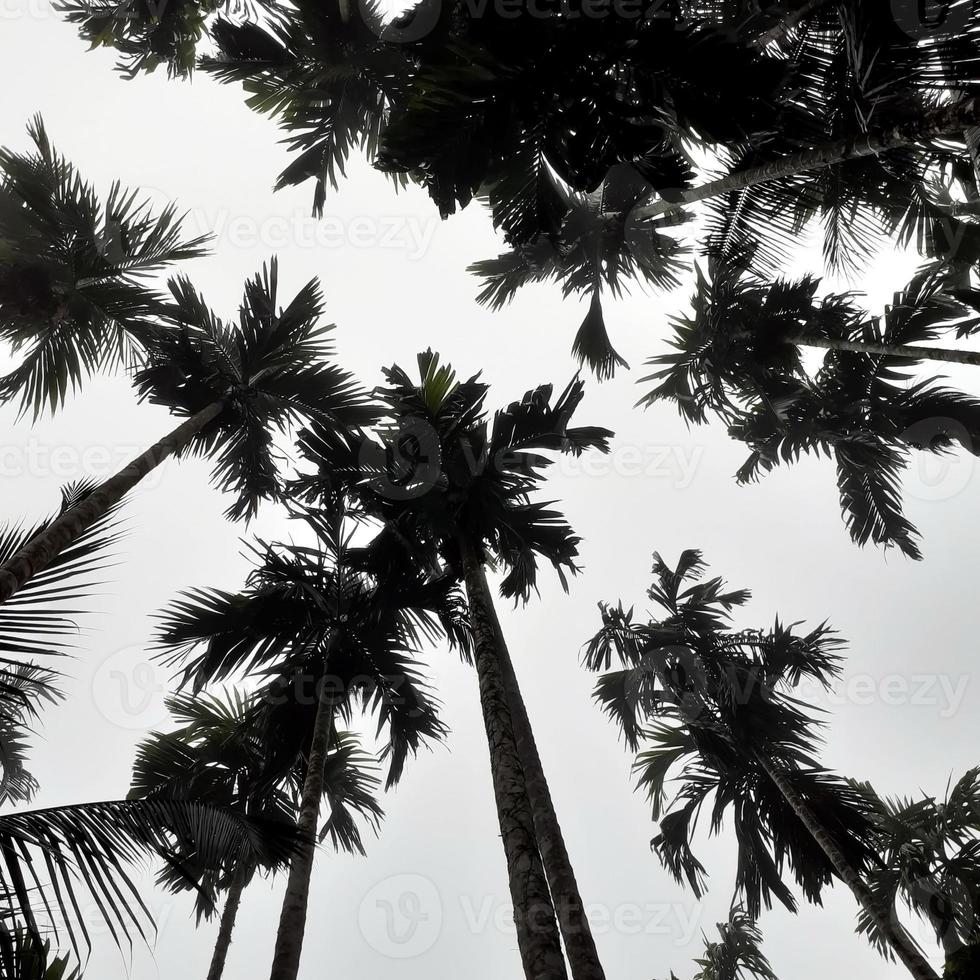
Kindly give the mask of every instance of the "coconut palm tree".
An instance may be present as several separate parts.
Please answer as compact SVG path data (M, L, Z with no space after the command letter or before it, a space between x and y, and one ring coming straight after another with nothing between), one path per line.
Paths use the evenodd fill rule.
M746 591L729 592L721 579L701 580L706 565L697 551L686 551L674 569L654 555L654 584L647 595L665 609L666 618L636 625L629 609L605 607L603 628L587 647L586 664L593 670L608 669L614 654L625 669L602 676L595 695L605 711L618 721L630 748L652 744L635 759L638 786L646 790L661 831L651 844L671 873L701 895L705 872L690 845L701 814L711 800L711 830L718 832L727 812L734 823L738 845L737 891L744 895L749 914L754 917L775 897L792 911L796 902L782 875L786 863L807 900L818 903L823 888L838 877L850 887L865 915L874 920L884 940L915 978L935 980L937 976L909 936L868 887L867 875L876 862L873 826L863 794L819 763L819 726L795 690L802 681L827 687L840 673L839 641L824 625L800 635L777 621L771 630L733 630L728 613L747 600ZM665 784L676 770L681 786L667 812Z
M932 926L946 957L946 977L969 977L980 959L980 769L971 769L947 790L945 798L883 799L867 784L855 784L869 801L880 838L878 845L884 861L869 876L868 885L883 908L896 908L900 901ZM863 914L860 927L880 949L885 944L874 920Z
M706 936L704 955L695 961L699 969L693 980L748 980L752 977L762 980L778 980L761 948L762 936L757 923L738 906L731 908L728 922L716 924L720 938L716 941L709 941ZM678 980L672 972L670 980Z
M430 350L418 356L418 382L397 365L385 371L387 385L376 392L391 416L387 431L340 440L316 423L300 436L301 451L319 470L302 480L300 490L313 499L334 492L339 483L349 487L365 510L381 519L411 550L410 557L424 567L445 568L465 585L470 613L477 674L490 751L491 771L525 971L530 978L564 974L557 933L530 927L560 909L562 933L574 980L603 976L512 663L497 617L484 566L490 561L506 572L500 585L503 596L526 602L536 587L538 561L551 563L564 585L576 566L578 540L559 512L533 498L552 459L544 453L579 453L595 448L606 452L611 432L597 427L573 427L570 422L583 396L584 385L577 379L555 398L551 386L539 387L490 418L484 404L489 388L475 377L463 381Z
M255 698L263 704L273 741L273 769L294 767L300 754L307 762L299 802L300 854L292 861L279 927L271 975L274 980L295 980L300 961L330 743L337 719L348 719L358 705L378 717L379 731L386 731L388 740L380 753L388 768L386 784L389 788L401 778L407 757L446 733L413 657L421 645L438 637L442 622L451 637L460 636L459 602L451 582L416 573L410 578L384 580L366 569L362 550L351 547L350 537L357 525L349 522L344 502L335 498L331 512L308 516L316 537L316 547L261 545L256 552L257 563L241 595L206 589L190 593L167 611L159 639L172 664L182 663L184 680L196 688L238 674L255 674L266 679Z
M730 435L747 443L753 452L738 474L739 482L754 481L780 463L791 463L804 453L824 454L836 460L842 512L854 541L899 547L909 557L920 558L915 527L904 517L899 476L915 450L947 454L956 443L972 454L980 453L980 401L928 378L918 380L908 372L926 354L943 349L919 345L954 329L960 337L973 335L979 323L976 308L943 289L943 278L927 273L915 278L878 320L869 320L849 296L832 295L816 299L817 281L767 282L744 274L737 261L713 261L710 278L700 274L693 315L677 317L673 352L651 359L656 370L642 381L656 383L641 400L646 405L670 400L687 420L699 424L715 413L728 427ZM807 372L800 348L809 344L829 349L822 368L814 374Z
M155 214L149 203L115 182L102 203L91 185L53 147L39 116L27 128L35 149L25 154L0 147L0 340L10 345L20 361L0 382L0 402L19 397L22 411L37 415L63 406L69 392L79 387L90 374L120 364L131 365L138 360L164 308L164 298L145 281L178 261L204 255L207 237L184 238L174 204Z
M247 283L238 323L226 323L217 318L188 280L181 278L169 283L174 302L168 314L179 326L157 332L148 346L146 363L136 371L134 381L140 399L164 406L185 421L113 477L108 479L37 535L0 566L0 603L9 598L168 457L198 453L216 458L213 482L236 497L227 513L233 519L252 518L261 500L281 496L279 460L273 436L295 423L316 419L343 427L368 423L375 413L350 375L327 360L332 353L327 337L330 327L321 326L322 295L315 279L302 288L285 308L278 307L278 266L275 260Z
M233 808L238 812L270 819L291 820L304 779L305 761L298 757L290 767L273 771L269 761L287 758L281 748L274 753L270 749L278 734L267 725L262 704L234 690L223 695L172 695L166 705L181 727L164 733L154 732L138 748L129 798L185 798ZM362 751L356 735L334 731L330 742L324 776L323 794L330 812L319 837L329 837L336 849L365 853L355 816L361 815L374 830L384 814L374 794L378 781L373 774L373 759ZM221 980L243 892L260 867L254 863L203 869L211 879L210 890L227 893L207 980ZM165 879L171 889L178 891L188 888L186 877L170 875ZM197 901L198 920L210 911L208 903Z

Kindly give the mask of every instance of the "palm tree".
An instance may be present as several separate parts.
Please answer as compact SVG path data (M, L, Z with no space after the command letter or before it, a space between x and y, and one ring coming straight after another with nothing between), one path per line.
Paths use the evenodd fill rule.
M422 642L436 638L442 622L451 637L460 636L459 605L451 582L421 576L386 581L365 569L361 550L350 548L351 527L342 501L334 500L331 514L309 516L317 538L316 547L262 545L257 553L258 562L240 596L209 589L191 593L168 610L159 639L171 662L184 664L183 677L196 688L241 672L269 678L255 697L265 706L269 728L287 771L301 755L307 763L298 805L302 849L292 863L284 899L272 969L272 980L295 980L301 954L329 748L337 718L347 719L358 704L378 716L379 728L389 735L380 757L388 761L387 787L400 780L407 758L430 740L443 738L445 731L412 657Z
M699 969L693 980L747 980L752 977L762 980L778 980L761 948L762 936L757 923L738 906L731 908L728 922L717 924L720 940L711 942L705 936L705 950L703 956L695 961ZM672 972L670 980L678 980Z
M931 924L946 956L946 977L969 977L980 956L980 769L971 769L951 787L942 801L931 797L917 799L882 799L869 784L855 784L870 803L880 840L879 846L884 862L870 874L868 885L882 907L895 909L900 901ZM879 948L884 944L876 923L864 914L860 927Z
M275 260L247 284L238 324L224 323L212 313L197 290L183 277L169 283L174 302L169 314L179 328L159 331L149 344L146 363L135 372L135 385L140 398L165 407L186 421L68 510L0 566L0 602L7 600L43 569L64 549L168 457L198 453L216 457L214 483L236 496L227 514L233 519L252 518L261 500L282 495L274 433L300 421L316 419L340 426L365 424L375 415L350 375L326 360L332 352L326 338L330 328L318 325L322 312L322 295L315 279L302 288L286 308L277 307L278 266Z
M54 412L89 374L121 364L137 363L163 309L163 298L145 282L177 261L204 255L207 237L184 239L174 204L155 215L148 202L139 202L138 194L114 183L103 204L94 189L52 145L39 116L27 128L35 147L32 153L19 153L0 147L0 340L10 344L16 354L25 351L17 367L0 380L0 402L19 396L22 410L38 416L47 408Z
M825 251L831 266L854 267L885 234L924 241L935 222L948 222L937 189L949 183L949 170L965 160L957 144L979 118L973 69L980 18L972 10L958 37L911 38L888 9L845 2L804 5L776 28L751 15L753 4L714 3L656 6L663 34L639 16L635 24L615 27L632 38L621 49L605 37L604 58L589 59L590 48L560 16L561 41L548 51L549 32L499 33L509 46L501 72L491 55L461 79L461 70L420 70L413 99L389 126L382 162L393 157L407 170L422 173L443 194L457 175L480 174L474 159L484 144L500 154L502 174L492 171L481 186L512 249L498 259L472 267L487 279L482 300L499 304L523 284L560 277L566 294L574 292L572 275L632 274L658 288L669 283L662 259L677 249L662 232L690 217L693 205L709 204L706 247L719 253L754 242L758 258L773 268L798 245L801 230L817 217L825 224ZM589 202L595 216L590 237L565 233L566 214L556 174ZM617 360L603 336L596 290L586 328L600 376L608 376ZM634 189L607 208L602 193L625 159L631 164ZM741 55L751 67L752 77L739 86L740 103L733 112L725 93L715 91L719 79L747 76L735 68ZM621 120L616 110L631 119L629 154L610 124ZM579 70L553 68L563 45L574 52ZM513 85L522 103L495 114L485 107L505 101ZM587 161L571 170L563 155L573 143ZM568 127L575 134L555 133L543 107L561 107L556 128ZM577 114L568 108L598 81L588 107ZM648 255L663 252L656 261L633 261L639 243ZM539 80L533 73L545 65L559 81ZM711 163L698 167L690 148L702 150ZM525 48L536 48L530 68L520 62ZM549 98L555 85L572 90L563 97ZM937 99L953 91L953 103L936 108ZM606 25L589 24L598 44ZM615 146L619 156L603 160L603 152ZM959 43L960 58L950 60L951 45ZM652 51L666 44L677 46L674 52ZM578 251L599 238L602 247ZM636 65L645 56L657 69ZM515 43L523 45L517 58L510 53ZM697 180L694 171L714 171ZM690 99L693 88L705 101ZM690 68L678 68L685 54Z
M298 759L286 769L271 770L271 758L283 759L287 753L270 751L277 734L264 721L262 705L234 690L226 695L175 695L168 699L168 708L181 727L165 733L152 733L140 746L135 760L130 798L185 798L233 808L238 812L268 819L292 819L303 780L303 759ZM320 837L329 836L335 848L365 853L354 815L362 815L375 830L383 814L374 792L378 781L372 773L373 760L361 750L357 737L347 732L333 732L325 768L323 793L331 811ZM207 980L221 980L242 895L259 866L254 863L205 869L214 881L210 889L227 892ZM186 878L170 875L167 884L175 890L187 889ZM198 919L209 910L205 903L198 901Z
M842 511L854 541L898 546L909 557L920 558L915 528L903 515L899 477L914 450L947 453L956 442L973 454L980 452L980 401L929 379L912 381L908 368L932 348L909 343L933 340L948 329L968 337L978 328L976 309L944 290L942 279L929 273L916 277L878 320L868 320L849 296L832 295L816 300L817 280L767 283L744 275L737 261L712 262L711 278L700 274L693 315L676 318L675 351L650 360L656 371L642 380L657 382L641 401L648 406L663 400L672 401L686 420L700 424L714 413L727 425L732 436L747 443L753 452L738 474L739 482L753 481L780 463L794 461L803 453L823 454L836 459ZM816 345L832 349L815 376L806 372L799 346Z
M855 269L885 235L934 253L936 225L976 234L969 199L961 222L949 192L976 169L975 152L980 115L976 71L980 11L958 2L947 29L916 33L918 10L912 2L888 6L829 0L773 4L649 0L631 16L595 18L564 9L544 19L482 5L419 3L403 22L384 25L372 4L296 2L287 10L264 0L229 14L228 4L174 2L155 20L143 10L128 23L111 21L108 0L66 0L70 16L92 42L118 44L135 72L166 59L176 75L190 71L197 40L206 32L218 50L201 64L221 80L241 83L251 108L277 117L297 158L279 178L279 187L314 179L314 213L321 213L328 184L336 186L352 147L360 146L383 173L424 186L444 217L478 199L487 203L510 252L474 268L487 278L484 301L499 303L523 283L558 277L566 294L585 293L591 300L574 348L604 378L621 362L606 334L600 291L616 294L631 276L657 287L672 284L678 248L665 231L707 205L705 246L715 253L754 242L758 262L772 270L798 245L801 231L816 219L823 223L825 256L832 267ZM630 177L610 194L624 169Z
M720 578L700 582L705 566L698 551L685 551L673 570L654 555L655 582L647 595L667 612L665 619L635 625L629 609L605 607L603 628L589 644L585 661L592 670L608 669L614 653L625 669L602 676L595 692L600 705L619 723L630 749L647 739L654 745L636 758L638 785L645 789L662 828L652 844L669 871L701 895L705 871L690 846L701 812L712 797L711 828L717 832L730 811L738 842L737 890L744 894L749 914L754 917L774 897L795 910L795 900L783 879L783 863L788 863L807 900L818 903L823 888L837 876L849 886L866 916L874 921L883 939L916 979L936 980L936 975L906 932L870 890L866 877L875 863L873 825L863 795L820 764L818 726L794 690L802 680L828 686L840 674L839 640L823 625L803 636L777 622L771 630L732 630L729 613L748 599L746 591L729 592ZM682 785L664 816L666 779L677 766Z
M948 290L938 270L927 266L899 293L881 317L871 318L855 303L853 294L830 294L817 298L821 280L810 275L795 281L764 279L746 271L747 253L709 260L707 274L698 268L696 292L692 300L693 314L674 317L673 353L656 356L647 363L659 370L639 382L660 382L640 402L648 406L663 398L675 401L688 420L702 423L708 409L727 418L725 410L765 391L767 380L779 381L784 375L805 376L799 346L823 349L899 359L907 366L923 360L980 365L980 356L976 352L920 345L955 330L957 337L971 337L980 327L980 314L966 291Z
M26 930L10 928L0 920L0 970L7 980L82 980L79 968L72 968L69 973L70 959L68 955L52 957L50 940L40 944Z
M551 386L537 388L490 419L484 405L489 388L475 377L463 381L430 350L418 356L419 382L396 365L385 372L388 385L376 393L389 410L388 429L375 438L365 435L341 441L316 423L300 437L300 447L319 472L302 481L302 491L313 498L332 493L339 482L349 487L365 510L385 522L399 540L409 543L411 560L446 569L465 584L471 620L476 667L490 752L491 771L525 971L531 977L564 975L557 930L531 927L553 919L555 904L561 909L561 928L574 980L603 976L514 669L497 617L484 567L490 561L507 570L500 587L504 597L527 601L536 585L538 560L551 562L564 585L576 570L577 539L559 513L532 498L551 459L542 453L581 453L593 447L606 451L611 433L601 428L571 426L571 419L583 396L584 385L576 379L554 400Z
M264 0L230 12L226 3L174 2L156 19L151 6L113 20L109 0L69 0L62 6L89 41L118 45L132 73L167 60L176 75L191 71L197 41L206 33L218 45L219 57L203 61L224 80L242 82L252 109L278 115L299 158L280 184L315 178L317 205L353 145L362 144L381 169L424 185L444 216L482 196L490 204L495 224L516 250L557 234L565 215L553 207L550 171L580 194L593 194L612 169L625 162L638 168L648 192L619 212L642 223L655 221L704 201L716 201L717 240L760 238L775 256L812 217L825 222L828 259L851 263L880 232L911 235L938 214L930 189L952 162L973 167L966 135L977 127L976 51L980 14L959 2L948 31L914 32L918 13L913 2L886 7L836 0L761 5L732 0L697 3L651 0L630 15L595 19L567 9L546 18L514 17L493 7L418 5L406 30L396 23L384 29L371 6L297 2L287 10Z
M286 134L284 141L297 156L277 178L276 189L314 181L313 214L322 217L328 187L337 190L352 151L358 149L370 160L375 161L391 109L403 92L416 65L419 45L392 42L384 31L380 6L369 0L352 4L347 0L327 4L302 0L290 4L287 13L218 20L213 27L214 54L201 60L201 68L222 83L240 84L249 94L245 102L255 111L275 117ZM425 36L424 45L433 43L433 36ZM396 183L405 184L404 178L395 176Z
M162 65L166 65L170 78L189 78L197 63L199 46L210 39L220 18L233 17L260 18L281 15L283 8L273 0L150 0L138 0L127 5L124 11L112 0L57 0L56 9L69 22L77 25L80 36L93 47L105 46L119 52L118 70L131 80L141 72L152 72Z

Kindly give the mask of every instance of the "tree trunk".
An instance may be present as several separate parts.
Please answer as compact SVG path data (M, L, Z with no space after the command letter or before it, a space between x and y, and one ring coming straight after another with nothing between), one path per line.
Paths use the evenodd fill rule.
M958 135L980 124L980 98L970 98L925 114L917 120L831 142L677 193L677 200L663 200L634 210L629 217L635 221L654 218L707 199L780 179L830 167L842 163L915 145L934 138Z
M869 354L909 358L915 360L927 360L980 366L980 352L912 345L896 345L867 341L855 341L804 336L790 339L795 344L829 350L842 350Z
M481 701L490 753L491 772L502 840L506 858L519 947L527 980L568 980L554 909L545 877L534 829L525 780L513 730L513 722L498 657L492 602L480 562L471 544L460 534L460 543L474 643L474 656L479 682Z
M271 980L296 980L298 974L307 918L310 885L315 852L324 781L324 771L333 719L333 706L326 694L326 684L319 684L317 709L307 771L302 791L298 827L302 843L292 860L280 918L271 973Z
M234 875L227 895L221 917L218 934L207 980L220 980L223 974L239 908L244 890L251 877L252 868L240 868Z
M45 569L58 554L81 535L90 525L103 516L146 476L169 457L185 448L200 432L224 410L224 401L218 400L190 418L78 503L52 522L48 527L25 545L23 549L0 568L0 603L9 599L31 578Z
M826 855L839 876L850 888L861 906L871 915L882 934L900 960L916 980L939 980L938 974L932 969L901 924L893 920L889 910L881 909L871 892L856 870L852 867L806 803L796 791L783 772L761 753L756 753L755 758L772 780L794 812Z
M567 850L516 674L492 599L488 598L488 608L495 634L497 654L512 720L516 746L524 774L538 846L550 890L555 906L572 980L605 980L574 871ZM480 565L481 589L487 596L491 596L484 571Z

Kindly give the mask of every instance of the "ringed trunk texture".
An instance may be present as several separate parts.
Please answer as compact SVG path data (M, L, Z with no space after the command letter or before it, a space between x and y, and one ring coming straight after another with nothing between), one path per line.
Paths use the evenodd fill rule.
M523 770L514 735L512 718L498 656L492 602L480 562L471 544L461 536L460 541L474 644L474 656L489 747L492 779L502 840L506 858L519 947L527 980L568 980L554 908L542 865Z
M47 529L28 542L21 551L0 568L0 603L9 599L30 579L45 569L62 550L78 538L90 525L103 516L145 477L168 458L183 449L212 421L224 411L225 405L220 399L187 420L78 503L52 522Z
M567 850L516 674L492 599L488 609L494 628L499 662L512 720L516 746L524 774L538 846L557 915L572 980L605 980L577 881ZM482 565L479 569L482 590L489 598L490 592Z
M633 221L654 218L707 199L772 181L903 148L939 137L958 135L980 125L980 98L970 98L927 113L916 120L831 142L680 192L674 201L663 200L635 210L630 216Z
M776 785L782 795L828 858L842 880L850 887L858 902L873 918L881 932L897 956L916 980L939 980L939 976L925 959L901 924L891 918L889 912L880 908L873 895L859 874L851 865L805 802L795 790L783 772L761 754L756 754L756 759Z
M840 339L830 339L805 336L792 339L792 342L801 345L830 350L840 350L888 356L905 357L916 360L928 360L980 366L980 352L960 350L947 348L912 345L895 345L866 341L852 341Z
M241 868L235 875L229 888L221 918L218 934L207 980L221 980L224 970L243 893L252 873L250 868Z
M333 719L333 707L325 692L325 685L320 683L317 710L311 744L308 768L302 791L298 827L301 839L301 844L291 863L279 924L271 973L271 980L295 980L298 974L307 918L310 884L315 855L317 835L324 781L324 771Z

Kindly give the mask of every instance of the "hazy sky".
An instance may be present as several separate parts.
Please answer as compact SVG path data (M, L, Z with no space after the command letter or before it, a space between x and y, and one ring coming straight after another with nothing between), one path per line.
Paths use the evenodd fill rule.
M583 538L584 571L567 595L545 574L540 601L501 613L609 980L690 977L705 932L726 916L733 885L732 837L702 841L699 850L712 876L710 894L702 904L668 878L647 845L655 830L645 801L631 791L629 757L589 698L594 678L580 667L581 645L598 626L597 601L621 598L642 606L654 549L673 561L682 548L701 547L714 571L755 592L741 623L829 619L850 643L844 682L830 699L828 763L889 793L942 792L949 778L978 762L980 683L973 677L980 612L975 596L980 550L980 481L971 458L921 465L907 481L908 512L925 536L923 563L852 546L840 519L832 464L810 460L743 489L731 477L745 454L717 425L688 431L670 406L635 410L644 359L663 350L669 319L691 292L688 282L676 296L636 293L608 309L609 332L634 370L589 390L580 419L618 432L610 458L560 467L550 488ZM311 187L272 194L272 182L288 158L273 123L246 110L238 90L199 77L191 84L169 83L164 75L124 82L106 52L90 52L42 0L0 0L0 143L24 148L26 121L41 111L54 141L103 192L116 177L190 211L188 229L218 235L214 255L185 266L219 312L234 313L243 281L274 253L280 256L284 298L313 275L322 278L342 362L373 385L383 364L409 363L430 344L467 375L482 369L499 405L543 381L564 385L577 368L567 351L584 310L551 285L527 290L505 311L493 314L475 304L477 285L465 266L499 250L487 215L475 206L445 224L418 190L400 193L358 160L319 224L308 217ZM516 977L520 973L474 673L442 648L426 656L452 735L409 766L400 788L384 800L388 816L366 859L319 855L301 977L346 980ZM120 798L127 792L134 745L147 730L168 723L159 706L166 677L147 664L152 614L184 588L239 586L247 567L239 541L247 532L220 516L228 502L209 488L206 464L167 465L137 492L126 511L130 532L112 582L80 642L66 703L49 711L35 757L41 805ZM124 377L94 380L64 413L34 425L0 409L0 489L4 518L39 517L56 505L58 485L83 475L104 476L172 427L165 410L138 405ZM855 902L841 885L821 908L763 914L766 950L779 977L796 980L852 975L874 980L902 975L854 935ZM217 926L194 928L187 901L152 892L160 933L152 952L139 947L128 960L101 934L87 976L101 980L204 977ZM270 962L282 888L258 882L246 893L226 975L233 980L265 980ZM887 251L854 287L881 303L904 284L915 258ZM273 536L289 531L275 512L264 512L251 531ZM793 271L819 271L819 253L809 252ZM914 930L933 949L927 930Z

